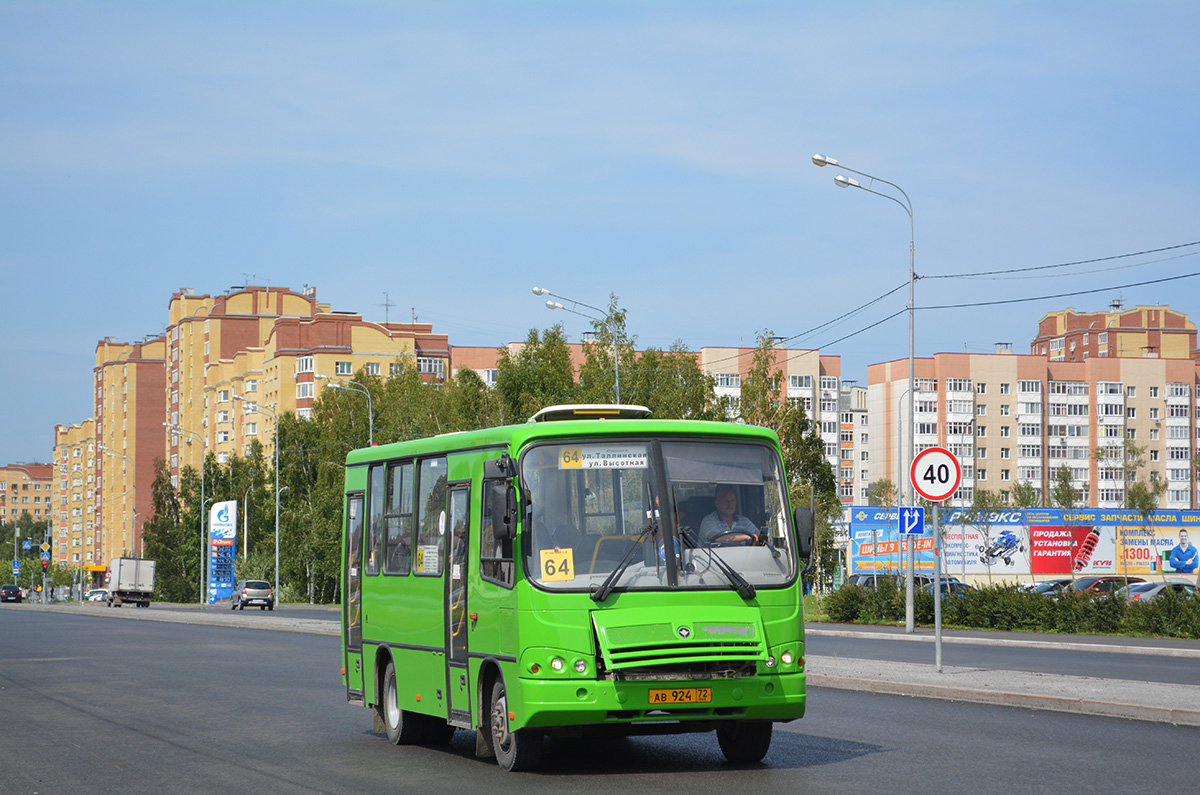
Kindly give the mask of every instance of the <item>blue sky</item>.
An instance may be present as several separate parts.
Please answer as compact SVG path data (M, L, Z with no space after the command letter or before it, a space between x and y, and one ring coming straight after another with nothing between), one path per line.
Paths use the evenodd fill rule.
M800 336L907 281L909 218L893 202L832 183L838 170L811 165L816 152L903 186L915 208L916 272L923 277L1041 266L1111 257L1200 242L1200 5L1193 2L967 3L634 2L84 3L7 1L0 5L0 356L0 463L49 459L54 425L88 418L95 343L105 335L129 342L163 330L170 293L184 285L212 295L245 283L316 287L319 299L376 320L417 317L461 345L499 345L560 320L573 340L588 327L584 318L549 311L529 290L534 284L597 306L616 293L640 346L751 344L759 331ZM1200 276L1158 284L988 307L917 311L916 352L989 351L1000 340L1022 353L1048 310L1161 303L1200 317ZM1200 245L1001 279L921 279L917 307L1045 296L1200 273ZM904 315L842 339L905 308L904 289L851 317L790 342L843 356L843 376L865 383L868 363L908 356Z

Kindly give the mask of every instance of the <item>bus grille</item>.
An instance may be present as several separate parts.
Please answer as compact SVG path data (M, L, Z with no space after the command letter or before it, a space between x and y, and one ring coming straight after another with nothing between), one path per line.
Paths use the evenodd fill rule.
M693 621L678 625L670 623L608 627L601 633L601 647L606 667L612 671L677 667L713 669L765 660L766 654L762 632L753 624L747 623Z

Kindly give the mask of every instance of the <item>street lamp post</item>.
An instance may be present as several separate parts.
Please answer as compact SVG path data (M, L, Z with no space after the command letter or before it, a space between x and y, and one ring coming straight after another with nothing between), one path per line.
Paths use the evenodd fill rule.
M128 535L133 532L135 524L134 517L140 515L135 509L136 497L136 480L130 487L133 493L130 505L130 519L129 524L123 535L123 544L122 557L127 557L129 553L129 542ZM102 444L97 445L100 452L104 455L113 458L122 458L125 462L125 466L128 466L129 456L125 454L116 453L111 451Z
M608 324L613 336L614 364L615 402L620 405L619 364L619 355L616 320L612 314L591 305L562 296L554 294L547 289L534 286L531 291L536 295L546 295L568 302L573 306L568 307L558 301L547 300L546 305L550 310L559 309ZM580 305L600 314L598 316L579 311Z
M281 492L279 484L279 430L278 416L276 412L259 404L257 408L270 414L274 423L274 449L275 487L275 602L277 605L280 597L279 585L280 551L279 516L279 500ZM232 394L233 399L246 402L246 397L236 394Z
M205 551L206 547L205 528L205 482L207 437L171 424L167 422L162 423L170 433L177 435L184 435L200 440L202 445L201 464L201 500L200 533L200 548L201 564L206 573L207 569ZM202 573L200 587L200 605L205 605L205 596L206 576Z
M355 391L365 395L368 403L369 423L369 445L374 447L373 434L373 409L371 393L366 387L359 384L338 381L328 376L321 374L314 374L314 378L328 381L328 387L337 390L344 390Z
M894 183L839 164L836 159L817 154L812 156L812 162L819 167L833 165L868 179L873 183L878 182L890 186L900 193L904 200L863 185L859 181L839 174L835 178L835 184L841 187L854 187L893 201L904 209L910 220L910 253L908 310L909 318L909 344L908 363L909 375L908 424L910 439L907 451L907 464L911 465L915 451L915 439L913 435L915 389L914 352L914 301L915 265L914 224L912 203L905 191ZM913 567L915 562L914 545L910 545L907 558L908 566L906 577L906 632L914 633ZM915 497L909 489L910 505L915 505ZM897 483L898 494L903 484Z

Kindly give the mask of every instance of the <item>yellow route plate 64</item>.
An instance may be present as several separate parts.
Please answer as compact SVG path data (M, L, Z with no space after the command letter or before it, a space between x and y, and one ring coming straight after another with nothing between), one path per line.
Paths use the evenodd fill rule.
M649 689L648 696L650 705L694 704L711 703L712 699L712 688L676 688L674 689Z

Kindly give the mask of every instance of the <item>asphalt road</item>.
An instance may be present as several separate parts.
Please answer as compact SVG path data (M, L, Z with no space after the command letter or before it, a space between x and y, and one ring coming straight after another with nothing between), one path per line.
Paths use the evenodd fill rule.
M811 687L808 717L777 729L772 748L763 765L726 765L712 734L600 742L553 742L543 772L507 775L491 762L473 758L474 734L460 730L449 747L397 748L372 733L370 711L346 704L339 680L338 636L237 627L129 620L5 605L0 610L0 790L6 793L129 793L460 792L467 788L499 792L849 792L1074 791L1078 789L1188 791L1195 789L1194 755L1200 744L1200 728Z

